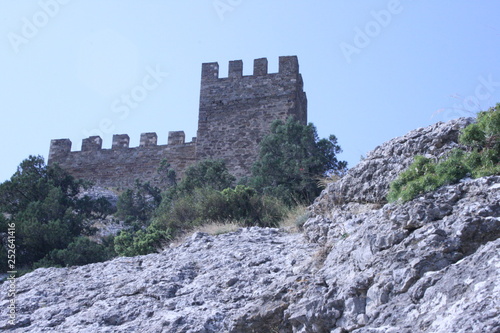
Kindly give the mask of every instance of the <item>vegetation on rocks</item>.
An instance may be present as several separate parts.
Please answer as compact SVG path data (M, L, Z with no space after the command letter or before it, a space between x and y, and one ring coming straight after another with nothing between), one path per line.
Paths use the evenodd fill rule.
M223 223L227 222L236 223L242 226L276 226L281 219L286 215L288 208L278 199L268 195L259 193L253 188L243 185L231 186L235 178L229 174L225 165L222 161L207 160L194 165L187 169L185 176L179 184L168 189L163 193L161 202L149 220L143 222L143 226L135 229L122 231L115 239L115 250L119 255L130 256L149 253L153 252L181 234L207 223L216 222ZM141 221L137 220L134 225L138 226ZM125 193L121 196L130 194Z
M118 204L118 216L125 218L133 228L123 231L115 239L115 250L118 254L127 256L150 253L181 234L209 223L234 223L243 226L277 227L280 221L287 217L297 204L309 204L321 192L321 186L317 180L327 174L342 174L346 168L346 162L337 160L336 154L342 151L333 134L327 139L319 139L314 124L303 125L291 118L284 122L276 121L272 124L270 134L264 138L260 145L260 157L255 164L252 177L235 184L235 179L229 172L224 162L219 160L205 160L191 166L187 169L183 178L178 184L174 183L158 198L159 190L154 190L146 185L138 183L136 189L123 192Z
M491 175L500 174L500 103L493 108L479 113L476 122L466 127L462 132L459 138L460 143L464 145L466 149L454 149L442 159L438 161L422 156L416 156L414 162L391 183L389 192L387 197L390 202L400 200L406 202L422 194L436 189L443 185L452 184L467 176L475 178Z
M8 181L0 185L0 212L7 215L0 215L1 232L7 232L7 223L15 222L20 264L29 268L37 267L79 265L106 260L116 255L129 256L151 253L163 247L180 235L208 223L230 223L242 226L276 227L299 204L310 204L322 189L317 180L326 175L341 174L346 171L346 162L337 160L336 155L342 151L333 134L327 139L319 139L314 124L303 125L291 118L286 121L275 121L271 126L270 134L263 139L260 145L260 155L254 166L252 177L241 180L238 185L222 160L204 160L186 169L183 179L177 184L175 174L166 161L161 162L158 172L164 179L160 183L169 185L164 192L148 183L137 181L134 188L125 190L119 197L115 216L124 222L125 228L116 237L103 240L101 245L87 238L95 233L92 226L95 220L113 212L108 201L104 198L96 199L80 195L81 190L90 187L90 183L74 179L57 166L47 167L41 157L31 157L20 165L18 172ZM6 265L6 242L2 248L2 264Z
M151 185L147 182L143 183L138 180L136 181L135 189L127 189L121 194L117 203L117 212L116 216L121 219L125 220L126 223L131 224L138 222L145 223L151 218L153 213L160 203L162 198L160 189Z

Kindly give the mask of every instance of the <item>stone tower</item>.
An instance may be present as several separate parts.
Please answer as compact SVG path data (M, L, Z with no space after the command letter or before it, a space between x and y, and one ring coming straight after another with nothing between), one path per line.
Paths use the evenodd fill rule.
M258 156L258 147L261 140L269 131L272 121L278 119L284 120L291 116L303 123L307 124L307 99L303 87L302 77L299 71L298 60L296 56L284 56L279 58L279 72L269 74L267 58L254 59L253 75L246 76L242 75L243 64L241 60L229 61L228 78L219 78L219 68L218 63L203 63L202 68L198 128L196 146L196 160L211 159L224 159L231 173L238 178L249 175L252 165Z
M224 159L230 172L238 178L250 176L252 166L258 156L258 144L269 131L272 121L279 119L284 120L291 116L303 123L307 124L307 102L296 56L288 56L279 58L279 72L268 74L267 58L255 59L253 75L243 76L242 71L243 64L241 60L229 62L229 74L227 78L219 78L219 68L217 63L203 63L202 68L198 131L197 137L186 143L184 131L168 131L168 144L159 146L156 133L142 133L139 147L129 147L130 140L127 134L113 135L112 149L103 149L101 136L93 136L82 140L81 151L71 151L72 143L69 139L52 140L49 155L48 164L58 163L61 167L75 177L92 181L95 185L120 189L133 187L136 179L163 187L162 179L156 170L163 159L167 160L180 178L188 166L205 159Z

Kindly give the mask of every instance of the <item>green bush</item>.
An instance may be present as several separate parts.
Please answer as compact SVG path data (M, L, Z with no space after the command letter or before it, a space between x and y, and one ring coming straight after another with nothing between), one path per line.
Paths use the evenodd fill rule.
M170 229L164 230L157 228L155 224L152 224L146 228L135 232L127 231L122 231L119 235L114 238L114 251L120 256L131 256L142 255L154 252L161 248L166 243L172 239Z
M225 208L221 212L222 216L229 220L237 221L246 226L276 227L281 219L282 220L288 211L284 203L277 198L268 195L260 194L253 188L241 185L237 185L234 189L229 188L222 191L225 201Z
M59 267L84 265L92 263L105 261L111 259L115 254L112 248L110 248L92 241L86 237L78 237L65 248L52 250L48 255L34 265L35 268L44 267L59 266Z
M222 190L231 186L235 179L228 171L224 161L216 160L205 160L188 167L183 178L179 184L168 189L162 193L162 201L154 215L153 222L156 226L162 230L171 230L172 237L209 220L220 220L221 213L225 208L226 203L221 191Z
M485 149L494 151L495 158L493 162L498 163L500 156L500 102L493 108L491 108L487 111L483 111L478 114L476 123L469 125L462 133L459 141L473 149L481 150Z
M119 235L117 235L114 239L114 249L116 253L120 256L132 256L137 255L133 246L134 242L134 234L137 232L132 232L124 230L122 230Z
M273 226L277 226L278 222L284 217L287 212L287 207L279 199L263 194L259 194L255 189L242 185L238 185L235 189L229 188L219 191L208 187L195 189L189 193L181 195L174 200L165 200L160 207L154 220L157 225L161 225L163 229L170 229L176 234L211 221L223 222L226 221L237 222L245 226L261 226L266 227Z
M220 191L207 187L203 188L196 188L190 192L182 195L172 202L165 216L168 221L170 226L177 229L190 228L199 225L206 220L217 220L225 208L225 201L223 196Z
M235 180L235 177L229 173L224 161L220 160L205 160L188 167L186 170L183 178L176 189L179 192L189 193L190 192L197 188L212 188L216 190L222 190L226 188L231 187Z
M476 178L500 173L500 103L495 108L479 113L476 123L467 126L460 135L459 139L462 144L466 145L467 150L454 149L441 161L435 162L422 156L416 156L414 162L391 183L387 198L389 202L400 200L404 202L411 200L417 196L427 192L432 191L445 184L452 184L469 175Z
M221 211L222 215L232 220L243 220L252 219L252 215L258 215L258 212L254 209L256 202L255 198L257 194L256 190L250 187L239 185L235 189L229 188L223 190L222 195L224 200L225 206Z
M425 191L424 187L430 188L433 180L437 182L437 179L430 179L422 180L423 176L427 174L434 174L436 165L431 159L421 156L416 156L414 162L404 171L400 174L396 180L391 183L387 199L390 201L394 201L400 198L407 202L407 198L411 198Z
M472 172L472 176L476 178L481 177L487 176L489 175L500 174L500 165L498 159L499 154L495 151L491 149L486 149L481 152L480 157L481 155L480 162L481 162Z
M454 183L459 180L467 176L472 170L468 168L465 157L466 153L462 150L454 149L447 155L446 159L441 162L436 164L435 172L438 176L441 184L449 184Z

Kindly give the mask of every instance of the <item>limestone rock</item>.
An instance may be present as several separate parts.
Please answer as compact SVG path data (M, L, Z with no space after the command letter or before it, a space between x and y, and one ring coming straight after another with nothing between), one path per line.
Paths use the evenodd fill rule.
M500 202L499 175L473 180L465 180L456 185L446 186L404 204L387 204L380 208L369 204L349 203L337 206L326 216L316 216L305 223L305 235L311 242L319 242L330 249L322 268L315 274L325 280L325 290L319 293L308 289L311 295L290 306L284 313L293 319L296 312L301 312L303 305L315 299L316 303L311 313L324 313L323 308L330 306L332 299L338 301L334 307L342 314L329 316L325 321L349 332L472 332L490 332L500 329L499 310L500 282ZM313 324L306 322L301 332L317 332L308 328Z
M95 186L88 189L82 191L79 195L79 197L87 196L94 200L96 200L100 198L104 198L105 199L110 203L112 208L116 209L119 197L117 193L109 189L104 188L97 186Z
M414 155L423 155L436 159L442 156L453 148L459 147L458 138L461 129L473 122L474 118L461 118L444 123L439 122L431 126L414 130L403 136L388 141L377 147L372 151L357 165L349 170L346 176L337 182L330 184L318 199L318 204L314 208L319 205L351 202L383 204L388 191L389 185L401 171L405 170L413 161Z
M11 329L4 320L0 324L0 329L16 332L172 332L232 332L265 330L275 319L278 324L284 309L288 306L287 299L309 280L311 255L318 245L302 242L300 234L287 234L276 229L246 228L233 233L214 237L207 234L197 233L177 248L168 249L161 253L129 258L120 258L107 262L78 267L39 269L22 277L17 280L17 327ZM2 286L0 306L2 318L6 318L8 300L4 297L8 286L5 282ZM303 281L297 283L300 276Z

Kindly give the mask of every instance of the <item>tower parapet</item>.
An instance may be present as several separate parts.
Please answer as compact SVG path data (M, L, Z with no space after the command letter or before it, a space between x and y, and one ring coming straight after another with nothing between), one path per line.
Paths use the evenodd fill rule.
M242 71L243 73L243 64L242 60L234 60L236 61L231 61L229 62L228 73L228 77L230 78L237 79L242 77L243 76Z
M213 62L211 63L203 63L202 66L202 81L210 81L217 80L219 77L219 66L217 62Z
M279 57L279 73L284 75L293 76L298 76L299 74L299 69L298 58L295 56L283 56Z
M171 145L175 145L184 144L185 142L185 135L184 131L170 131L168 134L168 144Z
M249 75L243 76L243 60L235 60L229 61L228 72L228 78L219 78L219 66L218 62L202 63L202 86L204 82L230 79L247 78L255 76L274 75L279 74L289 76L300 76L299 69L298 58L295 56L281 56L279 59L279 69L278 73L268 73L268 62L267 58L254 59L253 75Z
M253 76L258 76L267 75L268 73L268 62L267 58L261 58L259 59L255 59L254 62Z

